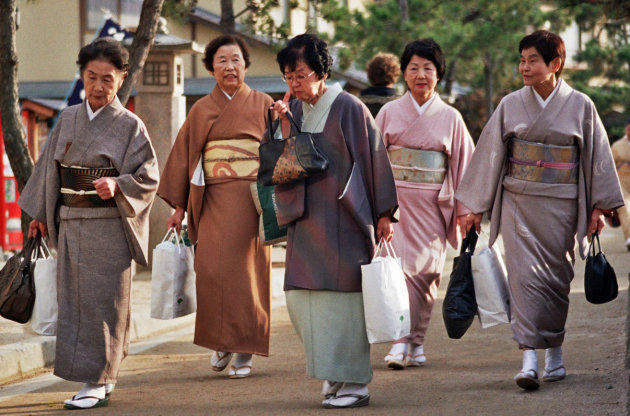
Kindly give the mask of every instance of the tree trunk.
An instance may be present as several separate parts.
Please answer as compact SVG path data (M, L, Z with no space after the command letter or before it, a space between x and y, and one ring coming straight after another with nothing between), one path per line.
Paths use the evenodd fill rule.
M485 94L486 120L489 120L493 112L493 80L492 76L493 68L493 58L490 53L486 53L484 61L484 80Z
M235 22L233 4L233 0L221 0L221 17L220 24L222 33L235 33Z
M401 21L403 23L407 22L409 20L408 1L409 0L398 0L399 5L399 9Z
M158 23L164 0L144 0L142 6L138 28L134 35L132 44L130 50L130 65L127 77L122 86L118 92L118 96L122 104L126 105L139 74L142 70L157 31Z
M446 71L444 78L444 93L446 96L450 96L452 92L452 88L454 80L454 76L457 60L457 58L453 58L447 66Z
M16 30L16 0L0 0L0 114L6 154L17 181L19 191L21 192L32 172L33 164L28 152L24 130L20 116L17 73ZM22 210L22 230L25 238L30 218L26 213Z

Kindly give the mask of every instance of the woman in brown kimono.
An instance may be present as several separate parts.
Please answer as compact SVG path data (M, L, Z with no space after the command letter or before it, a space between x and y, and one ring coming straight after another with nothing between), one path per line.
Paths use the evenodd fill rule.
M78 62L85 88L85 103L66 108L62 113L20 197L19 204L33 219L29 229L29 236L34 236L37 230L46 235L57 248L58 323L54 374L64 379L86 383L77 395L65 401L65 408L76 409L106 406L116 381L122 359L127 355L129 342L131 269L132 260L143 265L147 264L149 216L158 182L157 160L145 127L141 120L122 106L116 95L126 75L128 56L127 50L112 38L100 38L80 49Z
M190 241L197 244L195 262L197 281L197 310L194 343L214 350L211 360L212 370L221 371L227 367L235 353L236 357L229 371L229 378L242 378L251 375L252 354L269 356L270 288L270 248L262 245L258 235L258 216L250 190L250 184L256 180L259 163L258 148L265 129L265 118L272 99L265 94L250 89L243 81L250 62L248 50L242 39L233 35L223 35L211 41L206 47L204 63L217 82L212 92L194 104L180 130L163 172L158 194L174 208L175 212L167 221L167 226L180 229L186 211Z
M278 55L277 60L289 89L284 100L274 103L274 110L280 114L283 136L288 137L290 133L286 113L290 112L301 130L312 133L318 147L329 160L328 170L299 182L275 187L279 224L288 224L285 284L287 307L293 324L305 347L308 375L323 380L324 408L361 407L369 404L368 384L372 377L361 290L361 265L369 263L374 251L376 238L390 240L393 233L392 218L398 206L394 180L388 157L379 132L369 111L357 98L343 91L338 84L326 85L333 63L325 42L310 33L294 37ZM287 102L291 94L298 99Z
M523 368L514 378L519 387L530 390L539 388L537 349L545 349L545 365L541 380L548 382L563 380L567 374L561 357L568 311L570 284L574 274L574 248L576 235L582 258L586 256L588 248L587 236L603 228L602 212L624 205L606 132L591 100L583 94L572 89L560 76L565 60L565 48L562 39L553 33L541 30L524 37L519 44L520 58L519 68L525 87L504 97L482 132L470 164L455 197L471 210L467 228L474 225L479 231L482 213L491 213L490 246L494 243L500 229L504 242L509 285L513 335L523 353Z

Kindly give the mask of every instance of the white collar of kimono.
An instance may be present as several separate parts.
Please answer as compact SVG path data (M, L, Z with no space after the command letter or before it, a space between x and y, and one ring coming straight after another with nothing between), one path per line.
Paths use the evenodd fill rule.
M424 104L420 105L418 103L413 96L412 96L410 91L408 91L409 96L415 107L419 115L423 115L432 102L434 101L437 94L438 93L434 92L433 93L430 99L425 102Z
M234 94L230 96L228 93L221 88L219 86L219 88L229 100L233 100L232 99L236 94L238 91L238 87L237 89L234 93Z
M329 113L330 108L333 102L342 91L342 89L338 82L329 87L314 105L302 102L302 112L303 114L302 131L316 133L323 131L323 125Z
M562 78L559 78L558 82L554 89L547 98L545 101L531 85L530 87L534 93L535 96L542 108L545 108L546 106L555 95L556 93L559 89L560 85L562 82Z
M106 106L107 105L103 106L94 112L91 108L89 104L88 99L85 100L87 111L88 117L91 122Z

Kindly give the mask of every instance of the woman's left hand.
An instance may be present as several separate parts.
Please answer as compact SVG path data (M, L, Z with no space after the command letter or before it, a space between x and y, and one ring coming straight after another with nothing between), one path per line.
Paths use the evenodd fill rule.
M598 235L604 227L605 223L603 217L603 211L595 207L592 212L591 218L587 230L587 236L592 236L597 229Z
M393 226L391 219L388 215L386 215L379 218L377 226L377 236L379 240L383 239L388 242L392 240L394 231Z
M113 198L116 194L120 192L117 184L114 178L110 177L102 177L92 182L98 195L101 199L105 200Z

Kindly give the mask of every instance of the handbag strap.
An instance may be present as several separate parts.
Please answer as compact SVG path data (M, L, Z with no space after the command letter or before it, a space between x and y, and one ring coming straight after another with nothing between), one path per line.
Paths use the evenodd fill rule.
M473 225L468 232L466 236L462 242L461 250L460 251L460 255L464 254L466 251L470 251L470 253L473 253L475 249L478 238L476 231Z
M599 238L598 231L596 230L593 234L591 240L589 251L590 252L592 252L592 256L596 256L595 250L595 246L594 242L597 241L598 251L600 254L601 252L601 246Z
M269 140L274 140L274 132L271 120L272 118L271 110L269 107L267 114L267 118L266 122L267 126L267 132ZM301 131L300 127L299 127L294 119L288 111L285 115L289 121L293 129L298 133L302 132Z

